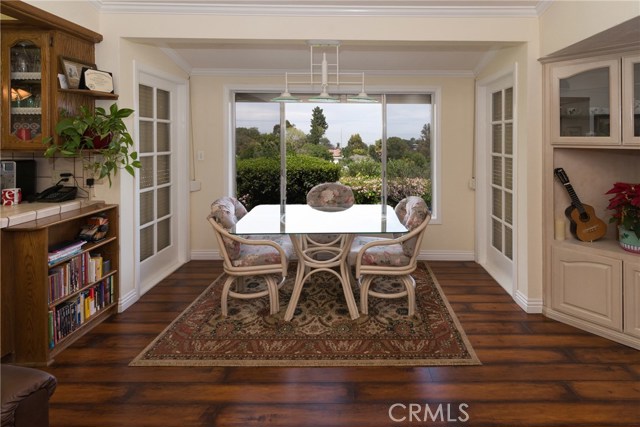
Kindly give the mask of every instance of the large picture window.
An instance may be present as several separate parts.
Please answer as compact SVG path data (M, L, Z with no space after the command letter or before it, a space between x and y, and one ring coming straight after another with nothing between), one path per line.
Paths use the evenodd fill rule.
M434 169L433 164L435 145L433 93L391 93L378 95L379 103L324 103L304 102L283 104L269 101L279 94L236 92L234 96L234 173L236 195L249 209L259 204L296 203L306 203L306 193L314 185L322 182L339 181L353 189L357 203L394 205L409 195L422 197L435 213Z

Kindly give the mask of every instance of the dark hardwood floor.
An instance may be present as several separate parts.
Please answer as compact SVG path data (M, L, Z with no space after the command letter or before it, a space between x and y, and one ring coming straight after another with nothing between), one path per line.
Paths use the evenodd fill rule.
M482 268L471 262L429 262L482 362L482 366L376 368L372 367L294 368L131 367L127 364L221 273L221 262L191 261L157 286L126 311L111 318L59 355L54 364L44 369L57 376L59 384L51 402L51 425L56 427L193 426L221 427L240 426L347 426L351 427L406 426L640 426L640 352L538 315L525 314Z

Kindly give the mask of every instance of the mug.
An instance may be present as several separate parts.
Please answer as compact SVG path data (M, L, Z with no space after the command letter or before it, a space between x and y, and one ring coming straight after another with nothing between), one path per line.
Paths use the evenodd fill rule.
M31 139L31 130L27 128L20 128L16 130L16 136L20 139L25 141Z
M2 205L7 206L15 205L19 204L22 200L21 188L11 188L9 189L3 189L1 194L2 200Z

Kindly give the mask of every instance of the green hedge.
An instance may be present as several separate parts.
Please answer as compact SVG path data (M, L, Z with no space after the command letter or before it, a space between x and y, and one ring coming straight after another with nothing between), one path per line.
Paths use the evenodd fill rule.
M276 158L254 158L254 159L237 160L237 194L240 201L249 209L260 204L279 204L280 178L280 160ZM306 204L306 193L316 184L324 182L335 182L339 180L341 168L332 162L309 156L298 155L287 157L287 203L294 204Z

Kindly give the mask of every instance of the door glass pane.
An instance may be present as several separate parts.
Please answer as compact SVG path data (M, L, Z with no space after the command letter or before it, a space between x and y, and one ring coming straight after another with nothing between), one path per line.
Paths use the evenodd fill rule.
M590 70L559 80L560 96L560 136L610 136L609 115L610 104L609 67L604 67Z
M509 259L513 260L513 245L512 230L510 227L506 226L504 227L505 237L505 241L504 239L505 245L504 253Z
M11 119L11 135L23 141L29 141L42 134L42 86L41 49L31 41L23 40L12 46L10 50L11 71L10 75Z
M492 152L497 154L502 153L502 124L493 124L492 127Z
M140 160L141 164L140 173L140 189L151 187L154 182L153 157L141 157Z
M139 121L139 131L140 153L148 153L153 151L153 123L148 121Z
M502 191L496 188L492 188L492 204L493 208L492 209L492 213L495 217L500 218L502 218Z
M513 169L512 165L513 161L512 158L505 157L504 162L505 167L504 174L504 187L507 189L512 190L513 188Z
M514 154L513 153L513 124L511 123L506 123L505 126L505 142L504 140L505 148L505 154L510 155Z
M167 247L171 244L170 223L170 218L166 219L158 222L157 229L158 244L157 251L159 251Z
M165 152L170 150L170 123L157 123L157 151L161 152Z
M154 200L154 195L153 191L147 191L140 194L140 224L144 225L154 220L154 215L153 211L154 205L153 198Z
M504 120L512 120L513 118L513 88L507 88L504 93L505 93Z
M498 251L502 251L502 223L496 219L492 219L492 244Z
M492 119L493 121L497 121L502 119L502 92L496 92L492 94Z
M163 120L169 120L169 116L170 108L169 110L170 102L169 92L159 89L157 91L157 118Z
M160 218L170 214L170 187L161 187L163 188L158 188L157 193L157 216Z
M513 197L512 193L508 192L504 192L505 200L505 220L508 224L512 224L512 219L513 201Z
M158 155L157 158L157 185L165 184L170 182L170 155Z
M153 118L153 88L148 86L143 85L139 85L139 113L140 117L144 117Z
M144 260L148 258L154 254L154 238L153 234L154 226L149 226L140 230L140 261Z
M492 183L493 185L502 186L502 157L497 156L493 156L492 161L493 165L492 170Z
M635 63L633 67L633 76L634 98L634 136L640 136L640 63Z

